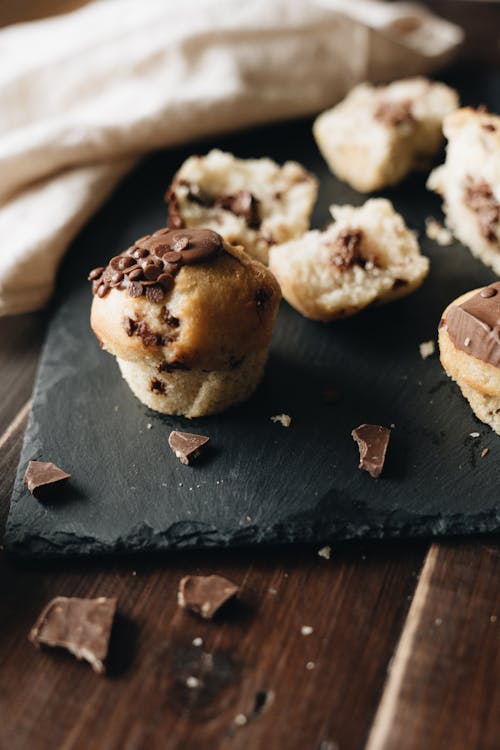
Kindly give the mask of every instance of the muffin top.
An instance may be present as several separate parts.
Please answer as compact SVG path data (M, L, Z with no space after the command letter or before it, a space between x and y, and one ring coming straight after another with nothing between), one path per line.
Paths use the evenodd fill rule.
M164 362L165 368L180 369L202 368L208 370L234 367L246 354L269 343L281 295L279 286L270 271L259 263L250 259L241 247L229 245L217 232L207 229L161 229L136 241L133 246L112 258L106 267L96 268L89 275L94 295L91 314L91 325L103 348L121 358L133 361L146 359Z

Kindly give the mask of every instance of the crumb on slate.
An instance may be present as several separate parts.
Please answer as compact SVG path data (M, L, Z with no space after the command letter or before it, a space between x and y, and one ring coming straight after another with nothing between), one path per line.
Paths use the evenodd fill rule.
M471 438L476 439L480 437L480 433L478 432L473 432L469 433L469 435Z
M453 240L453 236L449 229L432 217L428 217L426 220L426 234L428 238L436 241L440 246L447 246L451 244Z
M435 351L435 344L433 340L429 340L419 344L420 355L424 360L433 355Z
M480 457L483 458L489 453L489 448L484 448L481 452Z
M270 418L273 423L279 423L284 427L289 427L291 424L291 418L289 415L285 414L278 414L280 415L275 415Z
M328 560L330 559L331 551L331 546L327 545L318 550L318 556Z

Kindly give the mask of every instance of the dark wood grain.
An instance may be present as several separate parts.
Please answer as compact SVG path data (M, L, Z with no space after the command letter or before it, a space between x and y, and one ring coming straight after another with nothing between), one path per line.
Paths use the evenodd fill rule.
M420 750L424 748L452 748L456 750L497 750L500 736L500 694L498 690L500 671L499 629L500 621L500 542L492 540L481 542L444 542L431 548L402 635L367 750Z

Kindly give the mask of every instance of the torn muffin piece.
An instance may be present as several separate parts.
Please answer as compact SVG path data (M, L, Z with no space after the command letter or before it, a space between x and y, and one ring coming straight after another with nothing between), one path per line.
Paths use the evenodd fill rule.
M445 163L437 168L429 175L427 187L442 196L447 225L458 239L469 248L472 254L500 275L500 116L489 113L483 109L461 108L444 119L444 132L448 140Z
M186 160L174 178L165 198L169 206L168 226L172 228L192 228L203 227L213 229L223 236L229 243L242 245L250 256L266 264L270 247L300 236L309 228L310 215L317 196L318 181L297 162L289 161L281 166L268 158L254 159L239 159L231 154L212 149L205 157L193 156Z
M403 219L387 199L371 199L359 208L351 206L333 206L331 210L335 222L324 231L314 230L307 233L300 239L282 245L271 250L270 268L279 281L283 295L287 302L308 318L327 322L350 316L371 304L384 304L407 295L420 286L429 271L429 260L420 254L420 249L415 236L406 226Z
M417 77L393 82L386 86L376 87L366 83L356 86L342 102L319 116L314 123L313 132L319 148L333 173L359 191L368 192L396 184L412 170L428 165L442 144L442 122L444 117L459 106L457 92L444 84L431 81L422 77Z

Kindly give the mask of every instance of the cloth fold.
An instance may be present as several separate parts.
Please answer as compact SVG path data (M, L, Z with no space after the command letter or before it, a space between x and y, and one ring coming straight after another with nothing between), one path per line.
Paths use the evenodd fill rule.
M99 0L77 11L51 19L13 26L0 31L0 235L0 314L11 314L41 308L50 297L59 260L85 221L98 208L138 157L154 149L178 144L200 137L261 123L314 113L338 101L354 84L365 79L377 82L434 70L447 60L463 39L461 30L418 6L405 3L386 4L377 0L246 0L183 0L182 5L169 0Z

